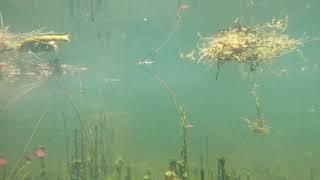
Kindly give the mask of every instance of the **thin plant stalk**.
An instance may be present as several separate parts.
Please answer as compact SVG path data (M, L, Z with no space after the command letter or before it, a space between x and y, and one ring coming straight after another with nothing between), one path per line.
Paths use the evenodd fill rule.
M200 171L200 180L204 180L205 176L204 178L204 174L203 161L203 156L201 152L200 163L201 164Z
M6 166L4 166L3 169L3 175L2 179L5 180L6 178Z
M146 70L151 73L154 78L158 81L159 81L160 85L169 93L170 97L174 104L177 112L180 118L181 123L182 133L183 142L181 152L181 159L183 160L184 170L183 175L188 175L185 177L181 177L184 179L188 179L189 174L188 169L189 171L188 167L187 142L187 116L185 111L183 105L180 105L178 101L175 93L165 81L160 78L157 74L152 71L152 69L146 67Z
M207 175L208 177L210 173L209 164L209 139L207 134L206 139L206 159L207 171Z
M20 163L24 156L24 155L29 147L29 145L30 145L32 141L34 136L36 133L38 129L40 124L44 118L48 111L48 107L41 115L34 128L31 135L28 140L24 147L22 155L18 160L13 167L13 168L9 174L8 179L12 176L19 163Z
M99 174L98 167L99 169L98 162L98 147L99 149L98 143L99 145L98 135L99 131L98 133L98 127L96 124L95 129L95 135L94 150L94 175L95 179L98 179L99 175Z
M67 128L68 130L66 118L64 117L63 116L64 120L64 128L65 144L66 160L67 171L70 177L71 174L69 154L69 134Z

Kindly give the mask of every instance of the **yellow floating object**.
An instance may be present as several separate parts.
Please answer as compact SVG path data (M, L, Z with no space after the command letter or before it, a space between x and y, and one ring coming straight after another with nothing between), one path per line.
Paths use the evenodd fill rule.
M42 35L35 35L31 37L21 41L22 42L17 43L16 48L16 50L23 50L35 52L46 51L54 50L58 47L57 43L60 42L70 42L69 34L44 34Z
M47 42L54 41L59 42L57 41L66 42L70 42L69 35L70 34L46 34L42 35L36 35L22 41L21 44L28 43L37 42L41 41L39 42Z

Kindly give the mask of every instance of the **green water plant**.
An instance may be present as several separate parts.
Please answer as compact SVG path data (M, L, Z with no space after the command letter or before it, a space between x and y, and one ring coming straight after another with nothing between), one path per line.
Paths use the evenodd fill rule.
M47 170L45 164L45 159L47 156L48 155L47 152L43 146L41 146L34 151L34 155L39 159L40 163L40 168L41 166L40 173L40 180L44 180L48 179L47 174Z
M143 180L151 180L151 169L147 169L143 177Z
M205 57L207 63L214 63L218 65L224 64L226 62L245 63L249 65L251 71L255 71L256 67L261 64L273 60L282 55L296 50L303 45L304 39L295 39L290 37L285 31L288 25L288 15L282 19L273 18L271 21L261 25L260 24L253 26L247 26L240 24L238 17L234 21L234 25L227 29L216 32L210 37L203 37L199 34L200 39L199 48L199 56L198 63L202 62Z
M3 155L0 155L0 168L1 168L3 172L1 173L3 173L2 178L4 180L6 179L6 171L7 161Z
M183 105L179 103L175 93L170 87L167 83L167 82L161 79L157 74L153 72L151 68L146 68L152 75L169 94L172 101L175 107L177 114L178 112L180 126L182 130L182 145L180 153L180 160L176 162L179 168L179 175L178 173L179 178L183 179L184 180L189 179L188 157L187 144L187 130L192 127L192 125L188 123L187 117L187 113L185 110Z
M217 172L218 170L217 175L217 180L227 180L229 179L229 175L228 177L225 166L225 162L226 162L225 158L222 157L218 159L218 167Z
M200 163L200 180L204 180L205 178L205 173L203 165L203 156L201 152Z
M120 156L118 156L116 160L114 165L115 167L116 172L115 176L115 180L121 180L122 178L122 169L124 165L124 159Z
M76 128L74 131L74 137L73 141L74 145L74 152L72 157L72 161L70 170L71 176L73 180L78 180L80 179L80 175L81 165L82 162L80 158L79 151L78 132L78 131Z
M131 166L127 166L126 169L126 173L125 180L131 180L132 178L132 171Z
M177 165L177 161L173 159L169 161L169 165L168 170L165 172L164 177L165 175L165 180L178 180L177 172L178 174Z
M248 127L251 131L258 134L267 135L270 131L271 127L265 124L265 121L262 114L261 101L260 97L257 95L256 90L256 88L259 86L256 84L254 84L253 89L252 87L251 94L255 97L256 105L256 117L255 121L252 121L247 118L241 118L241 119Z

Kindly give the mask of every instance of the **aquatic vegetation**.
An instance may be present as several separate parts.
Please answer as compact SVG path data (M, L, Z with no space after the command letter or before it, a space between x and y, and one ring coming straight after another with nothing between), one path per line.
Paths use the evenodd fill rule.
M165 40L161 43L159 47L156 48L144 58L138 60L137 65L146 65L153 64L155 58L160 52L172 39L175 35L181 28L183 20L183 12L190 8L190 5L186 3L182 3L179 1L178 1L175 14L175 22L174 26L170 32L168 34ZM146 22L149 20L146 18L144 18L144 21Z
M27 157L27 159L25 155L24 162L23 160L21 167L16 170L12 176L15 178L20 179L24 179L28 177L32 172L31 165L32 165L31 158ZM8 180L10 176L11 177L10 175L8 178Z
M170 86L155 73L149 67L148 71L152 74L153 78L157 80L164 89L168 92L173 103L179 116L180 124L180 125L182 129L182 145L180 153L180 160L176 162L177 169L178 169L177 173L175 172L178 178L182 179L183 180L189 179L188 155L187 146L187 130L192 127L190 123L188 122L187 118L187 114L185 110L184 111L184 106L179 103L176 96L175 92L170 88ZM171 172L172 171L169 171L170 176L167 177L169 178L175 178ZM172 161L170 165L172 169L173 168Z
M179 179L177 173L178 175L177 162L176 160L170 160L168 166L169 164L168 169L165 173L164 176L165 174L165 180L175 180Z
M14 82L20 79L40 79L47 78L51 76L57 71L57 66L65 72L71 71L75 71L75 69L84 69L81 67L77 67L72 65L62 64L54 60L48 60L48 63L43 62L42 58L35 54L41 52L48 53L49 51L53 51L57 49L60 43L65 42L70 42L69 34L65 34L47 33L43 32L43 29L36 30L28 33L15 33L9 32L9 28L3 25L3 19L0 13L1 22L0 33L0 75L1 79L10 82Z
M38 52L52 51L57 50L58 46L58 43L65 42L70 42L69 34L58 34L46 33L42 33L44 34L34 35L19 42L15 45L15 49L21 51L25 51L37 53Z
M66 119L64 123L65 135L66 150L65 148L67 157L66 158L66 170L65 174L67 179L99 179L103 177L113 179L111 180L122 178L122 170L124 166L124 159L120 156L114 159L113 142L113 134L114 132L113 127L110 121L112 121L111 117L103 113L100 113L99 122L91 126L90 126L81 120L80 123L80 129L74 129L72 139L72 145L69 144L69 135ZM80 120L82 117L82 111L80 115ZM71 154L71 158L69 158L69 154Z
M31 93L32 91L33 90L41 85L43 81L40 80L38 81L26 84L23 85L16 89L14 95L8 99L6 103L0 108L0 112L3 112L7 110L10 106L14 104L23 97Z
M195 50L190 51L192 52L184 53L180 53L179 57L182 59L187 60L195 60L196 59L195 56Z
M220 65L229 62L241 63L248 64L250 68L250 71L255 71L257 66L266 62L269 62L285 54L296 50L303 45L305 39L295 39L284 33L287 28L288 22L288 17L279 20L274 17L271 21L261 25L249 26L241 25L237 18L234 23L234 26L225 30L219 31L213 34L212 37L203 37L199 34L200 39L199 48L199 54L198 63L203 62L205 58L206 62Z
M3 169L3 179L8 180L50 179L69 180L131 180L142 179L147 180L164 178L168 180L186 180L197 179L204 180L277 179L288 180L288 176L281 177L269 176L269 170L246 170L244 174L226 166L226 158L218 158L212 163L216 153L223 153L232 157L238 156L232 148L238 145L235 139L230 140L236 131L212 128L203 121L195 128L188 118L189 112L172 87L151 68L165 61L155 61L155 57L175 39L175 35L181 30L184 14L194 6L197 11L187 15L200 22L190 23L191 31L201 26L206 19L211 21L213 17L194 17L203 6L200 1L183 2L179 0L170 2L175 5L171 18L172 26L166 36L152 51L149 55L138 60L135 65L145 68L168 95L177 117L170 121L163 119L167 114L156 115L152 110L165 108L166 104L157 103L158 97L146 100L154 106L142 109L150 112L139 114L139 103L136 108L136 103L144 102L144 99L138 99L131 104L125 98L136 92L144 95L144 85L132 83L136 89L126 86L126 94L113 105L107 104L118 97L111 94L111 99L94 86L96 76L112 73L125 66L125 75L131 68L122 62L128 62L121 59L115 67L105 68L108 64L101 63L98 71L84 78L78 76L80 84L79 93L75 95L62 85L62 79L74 90L78 87L73 86L76 82L62 76L66 74L71 75L88 70L84 66L67 64L58 57L57 49L70 42L69 34L48 33L41 29L26 33L13 33L8 27L4 27L1 14L0 45L0 83L13 89L10 95L2 98L6 103L0 110L2 116L17 120L9 123L23 122L19 126L29 125L23 115L18 113L32 113L39 104L35 96L28 99L33 109L22 107L17 114L2 113L22 98L28 95L47 81L55 82L48 85L57 85L63 92L53 93L53 98L39 101L51 104L42 113L31 129L31 133L18 151L19 155L10 167L5 158L0 155L0 174ZM68 0L67 2L55 2L55 5L69 3L74 18L82 13L89 17L91 22L77 22L71 25L64 21L60 27L67 27L77 32L80 40L90 40L79 47L92 43L96 45L85 50L91 51L85 57L93 57L92 64L96 55L100 59L125 58L131 55L135 56L140 46L135 46L135 41L141 37L134 37L142 32L155 32L154 42L147 41L149 45L155 43L163 34L155 34L165 29L163 20L169 13L153 19L153 9L135 14L128 7L116 1L91 0L87 1ZM226 63L237 63L242 66L249 66L250 72L259 71L262 64L272 62L284 54L296 51L302 53L299 49L307 40L303 38L297 39L287 34L288 17L281 19L274 19L261 25L242 25L237 18L231 28L217 31L209 37L204 37L199 34L200 39L198 48L187 53L181 53L180 58L219 66ZM224 98L204 82L192 85L193 80L207 80L196 77L191 73L183 77L191 86L187 99L196 106L195 115L215 123L221 119L211 121L212 114L223 109ZM100 110L93 112L94 117L86 113L96 108L117 108L118 106L130 108L124 112L133 112L132 119L141 117L159 122L164 129L158 142L149 123L142 124L144 129L134 129L140 125L133 121L125 125L128 129L121 129L119 135L115 130L110 113L104 113ZM45 116L52 121L50 125L59 123L57 116L63 118L63 130L58 127L50 127L50 131L57 131L57 139L62 138L65 144L64 152L61 152L62 147L40 146L34 150L35 137ZM263 117L260 97L256 94L256 83L250 92L255 99L256 112L255 119L240 118L247 128L255 134L268 135L272 129ZM144 158L150 156L156 160L166 161L169 157L161 157L162 153L168 153L162 148L170 148L169 154L173 152L175 157L169 161L167 169L163 169L167 163L156 164L152 172L144 166L142 170L136 165L142 162L149 165L154 159L141 159L132 155L138 154ZM157 146L149 149L142 149L146 146L136 143L141 137L131 137L122 142L120 138L127 134L137 133L151 146ZM151 29L140 31L140 24L135 24L136 19L142 16L145 24L161 20L161 25L144 26ZM179 143L168 144L165 134L171 130L181 138ZM124 77L119 78L110 76L104 79L105 84L129 81ZM195 131L199 136L206 135L206 144L202 144L200 138L196 136L190 140L189 133ZM97 38L104 41L102 47L93 40L91 31L98 32ZM241 161L241 157L231 167L245 166L251 163ZM288 68L280 68L275 75L288 75ZM111 8L106 11L96 12L102 3ZM246 152L248 161L260 159L249 152ZM206 153L206 173L204 168L202 155L203 149ZM47 144L51 143L42 133L39 140ZM193 91L197 84L202 92L209 92L206 95ZM239 93L242 87L224 87ZM159 151L152 157L152 148L158 147ZM119 34L125 34L126 37L120 37L121 43L112 44L119 39ZM142 4L132 2L135 11ZM106 50L107 54L96 52L96 48ZM218 94L218 101L203 97L213 97ZM210 108L212 111L205 115L202 111ZM112 9L115 5L121 7L120 11ZM187 32L176 38L188 37ZM58 153L66 153L62 156L51 157ZM227 136L227 142L217 132ZM233 94L237 100L241 98L239 94ZM118 11L120 16L109 14ZM177 83L176 87L188 89ZM226 96L231 97L226 91L221 93ZM208 134L214 134L213 138L209 140ZM6 175L6 168L10 168L10 173ZM167 58L171 51L161 57ZM134 15L128 18L127 11ZM201 154L201 159L192 157ZM183 48L184 44L179 44L177 48ZM172 130L174 125L178 125L178 129ZM61 56L68 56L75 53L68 53ZM190 149L190 142L196 145ZM108 17L103 18L99 18L108 13ZM308 67L303 67L300 71L305 71ZM67 98L59 98L61 93ZM64 100L71 102L65 106ZM237 105L238 102L232 102L228 104ZM216 141L224 141L218 146ZM5 157L10 157L17 152L14 152ZM128 52L122 47L131 48ZM75 52L78 58L82 53ZM76 29L85 25L85 29ZM267 157L270 151L262 156ZM125 154L118 157L114 154ZM69 8L61 8L62 12ZM196 149L192 154L188 151ZM96 99L102 100L101 105ZM178 69L175 73L182 73ZM52 86L44 92L50 91ZM313 174L311 179L317 178ZM148 35L142 37L149 39ZM170 66L168 70L176 67ZM213 147L210 151L209 144ZM106 44L112 48L106 48ZM227 107L229 111L233 107Z
M47 157L48 154L47 153L44 147L42 146L41 146L34 151L34 155L39 158L43 158Z
M34 155L40 160L40 179L44 179L47 175L47 172L44 160L47 156L48 155L44 147L42 146L41 146L34 151Z
M149 169L147 169L144 176L143 175L143 180L151 180L151 170Z
M49 78L63 74L75 74L75 73L87 70L87 68L85 67L75 65L65 64L58 64L46 63L34 62L18 63L8 62L5 66L0 69L0 73L3 81L9 82L10 83L14 83L20 80L32 80L37 81L49 79Z
M251 90L252 97L253 96L255 97L256 105L256 117L255 121L251 121L247 118L241 118L241 119L247 126L252 132L259 134L266 135L270 132L271 128L271 127L265 124L262 113L261 106L260 98L257 94L256 89L258 86L255 82L252 89Z
M13 90L14 94L8 97L7 101L0 108L0 112L3 112L16 103L22 98L30 94L34 90L42 85L49 80L54 80L58 84L60 88L64 88L58 81L57 77L61 75L67 75L67 74L71 75L80 73L87 70L87 67L77 65L65 64L59 63L54 60L48 63L32 62L7 62L5 66L0 67L0 83L12 84L16 84L18 86ZM69 94L64 93L69 99L71 101Z
M0 169L4 169L3 170L2 174L3 172L2 179L4 179L6 178L6 166L8 162L7 161L4 157L5 156L0 155Z
M0 16L0 21L1 25L0 30L0 53L11 52L17 53L20 52L25 51L34 53L50 51L56 50L58 47L58 43L65 42L70 42L69 35L67 34L63 34L49 33L43 32L44 28L43 28L26 33L13 33L9 31L9 26L5 27L3 23L3 19L1 13Z
M20 170L26 169L25 168L28 164L29 166L30 161L29 160L24 157L26 157L26 153L29 148L30 145L35 135L39 128L39 126L42 121L47 114L48 110L47 108L41 115L37 122L36 123L30 136L28 139L28 140L24 146L21 157L17 160L8 176L8 180L9 179L12 177L19 176L20 174ZM34 152L38 154L33 154L35 155L46 156L46 154L44 150L38 149L38 150ZM19 168L20 163L24 160L25 158L26 160L26 161L21 167L23 168ZM18 171L15 170L19 169L18 170ZM29 171L28 173L30 173ZM26 175L25 173L24 175Z
M2 53L9 52L16 53L24 51L35 52L39 52L56 50L58 47L58 42L63 41L69 42L68 41L68 35L62 35L61 39L54 38L61 35L46 33L41 32L44 31L41 29L37 30L27 33L17 33L15 34L8 31L8 27L5 28L1 30L0 31L0 54Z
M261 25L250 27L243 26L237 23L238 20L235 20L236 27L221 31L215 33L212 37L206 38L202 38L207 44L200 49L200 57L198 60L199 63L204 57L208 57L208 61L216 62L221 61L222 64L224 61L247 62L256 62L271 59L280 55L283 51L295 49L299 45L303 43L293 39L291 39L286 35L282 33L286 28L288 19L287 17L283 20L279 20L273 19L271 22L261 26Z
M19 82L24 84L15 91L17 91L14 96L9 98L7 102L0 110L1 112L3 111L23 97L31 93L34 89L38 87L46 80L51 78L55 79L55 76L66 74L72 74L86 70L86 67L61 63L57 58L47 60L47 61L40 56L50 53L50 51L55 51L61 43L70 42L69 34L65 34L49 33L43 32L44 28L27 33L13 33L9 31L9 27L4 26L2 16L0 13L0 20L1 24L0 31L0 83L14 83Z
M116 159L115 163L115 167L116 171L115 178L116 176L115 180L121 180L122 178L122 169L124 165L124 161L122 157L120 156Z
M0 155L0 167L3 167L7 165L7 160L3 157L5 156Z
M247 124L248 128L253 132L258 134L267 135L270 131L271 127L266 125L265 124L263 119L256 119L255 121L251 121L247 118L241 118L242 121Z
M13 34L12 36L8 31L8 27L2 27L0 30L0 53L1 53L13 50L14 49L14 45L11 42L13 38Z
M218 169L217 180L223 180L230 179L230 176L227 174L225 166L226 160L226 159L222 157L223 158L219 158L218 161Z

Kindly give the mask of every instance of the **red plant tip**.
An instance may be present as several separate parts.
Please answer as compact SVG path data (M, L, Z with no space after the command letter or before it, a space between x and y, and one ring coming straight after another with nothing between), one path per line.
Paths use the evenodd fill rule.
M43 158L47 156L47 152L46 151L43 147L40 147L34 151L34 155L39 158Z
M0 167L6 166L7 162L7 160L2 157L0 157Z

